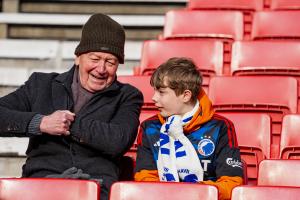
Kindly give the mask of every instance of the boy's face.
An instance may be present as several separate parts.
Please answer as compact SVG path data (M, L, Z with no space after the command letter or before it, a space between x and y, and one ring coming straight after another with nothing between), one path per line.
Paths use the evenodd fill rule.
M174 90L168 87L163 88L155 89L154 90L154 94L152 98L153 102L154 100L155 105L158 109L163 117L167 117L173 115L183 115L185 112L185 106L186 106L184 98L184 94L177 96Z

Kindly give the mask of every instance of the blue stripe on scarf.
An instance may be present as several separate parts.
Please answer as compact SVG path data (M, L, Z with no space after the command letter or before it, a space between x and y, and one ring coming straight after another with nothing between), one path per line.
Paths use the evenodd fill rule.
M169 143L170 140L168 135L164 134L161 133L160 136L160 148L161 154L171 155L170 154L170 150L168 148L164 148L163 146L168 143Z
M191 120L193 116L191 116L187 118L182 120L184 123L185 123Z
M166 124L165 129L165 133L168 133L169 131L170 126L173 122L175 117L172 117L172 118L169 124Z
M175 155L177 158L181 157L186 156L186 152L184 151L179 151L177 152L178 149L184 146L182 144L180 141L174 141L175 151L176 152Z
M161 154L171 155L170 154L170 150L166 148L160 148Z

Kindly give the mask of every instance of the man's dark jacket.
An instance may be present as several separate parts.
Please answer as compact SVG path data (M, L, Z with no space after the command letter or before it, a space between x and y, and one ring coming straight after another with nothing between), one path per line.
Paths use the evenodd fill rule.
M120 156L127 150L128 150L134 141L139 123L139 114L143 99L141 92L129 85L114 81L112 85L105 89L94 94L87 104L83 106L77 114L73 123L70 129L71 136L53 136L48 134L36 135L31 135L27 132L29 123L35 114L48 115L58 110L73 110L73 103L71 87L74 71L74 67L69 71L62 74L52 73L48 74L44 73L33 73L27 82L14 92L0 99L0 136L17 136L22 137L26 136L30 137L28 148L26 153L27 157L26 163L23 167L23 177L44 177L50 174L60 174L65 170L73 166L83 170L83 172L89 174L94 178L102 178L104 184L108 189L112 182L118 179L119 172L118 163Z

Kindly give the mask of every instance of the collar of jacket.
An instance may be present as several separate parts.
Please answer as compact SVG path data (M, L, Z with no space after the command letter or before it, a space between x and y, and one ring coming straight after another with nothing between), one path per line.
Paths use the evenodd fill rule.
M66 109L71 110L73 106L74 102L73 103L73 98L71 86L73 80L73 76L75 69L75 64L70 70L64 73L58 75L52 83L52 99L53 105L55 110L62 110ZM118 93L122 85L121 83L116 80L109 87L97 92L93 95L92 99L101 95L108 93Z

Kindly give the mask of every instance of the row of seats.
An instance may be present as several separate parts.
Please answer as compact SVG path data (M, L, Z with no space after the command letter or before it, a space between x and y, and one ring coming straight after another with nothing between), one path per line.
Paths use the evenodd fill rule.
M300 41L237 41L232 44L232 49L230 61L230 75L275 75L300 76L300 67L299 55ZM181 40L148 40L143 43L140 66L135 71L135 75L151 75L157 67L171 57L188 57L193 59L198 68L206 79L215 75L224 75L224 60L226 59L224 53L225 48L223 43L221 41L189 39ZM207 80L203 85L208 85Z
M297 113L298 105L297 106L298 96L298 84L297 79L293 77L269 76L216 76L211 78L209 83L208 94L212 102L216 109L224 111L229 110L254 110L276 112L284 114L293 113ZM153 90L150 84L150 76L118 76L118 80L125 83L129 83L140 89L144 95L144 109L156 109L152 100Z
M271 128L271 120L270 116L266 114L244 113L222 113L222 115L228 118L233 122L235 126L238 143L240 150L242 159L247 163L247 173L249 182L255 183L257 179L258 169L259 164L262 160L269 159L273 157L283 159L299 159L299 155L300 141L298 138L298 133L300 121L300 115L284 115L282 125L281 135L276 137L280 138L279 146L274 144L272 140L276 136L272 136ZM280 155L277 157L275 157L276 154Z
M0 199L11 200L19 199L28 200L50 199L65 200L82 200L86 199L93 200L99 200L100 188L97 182L85 180L59 179L23 178L2 178L0 181ZM300 160L263 160L259 166L258 182L256 186L246 186L244 185L234 188L232 194L232 200L249 199L298 199L300 192L300 175L298 172L300 165ZM166 200L171 199L178 200L182 199L197 200L218 200L218 189L214 186L198 184L184 183L148 182L141 182L125 181L123 182L117 182L112 185L110 195L110 200L139 200L142 196L144 200Z
M190 0L188 2L188 9L194 10L201 9L222 9L243 10L252 10L259 11L263 10L266 6L270 7L271 10L291 10L300 9L300 1L296 0L252 0L250 1L244 0L245 1L239 0Z
M237 187L232 191L232 199L297 199L296 194L300 192L300 174L298 170L300 166L300 160L279 160L275 159L273 160L267 159L260 162L259 165L257 186L245 186ZM181 199L185 198L190 200L197 199L218 199L216 191L210 186L205 186L197 184L169 183L150 183L122 182L113 184L111 194L114 195L112 199L120 199L117 197L122 197L123 200L129 199L133 200L137 199L138 193L142 194L146 194L146 199ZM281 193L288 196L277 196L273 194L264 193L260 193L260 191L270 192L271 190L270 186L272 186L273 190L278 188L280 192L275 194L279 195ZM178 191L176 189L181 188L182 194ZM170 197L170 195L174 195L174 197ZM256 190L257 187L261 189ZM299 189L292 189L297 188Z
M164 28L162 36L163 39L190 37L197 38L201 37L204 38L217 38L231 40L242 40L244 35L244 17L242 12L238 11L223 11L189 10L185 9L183 10L173 10L166 13ZM252 27L250 40L277 38L286 38L290 39L299 38L300 34L300 29L298 26L294 26L300 18L300 11L260 11L253 13Z
M264 11L287 11L300 10L300 2L297 0L253 0L249 1L231 0L225 0L227 1L219 0L189 0L186 9L189 10L222 10L229 11L227 10L235 11L239 11L243 13L244 19L244 39L250 39L251 31L252 30L253 16L254 13Z

